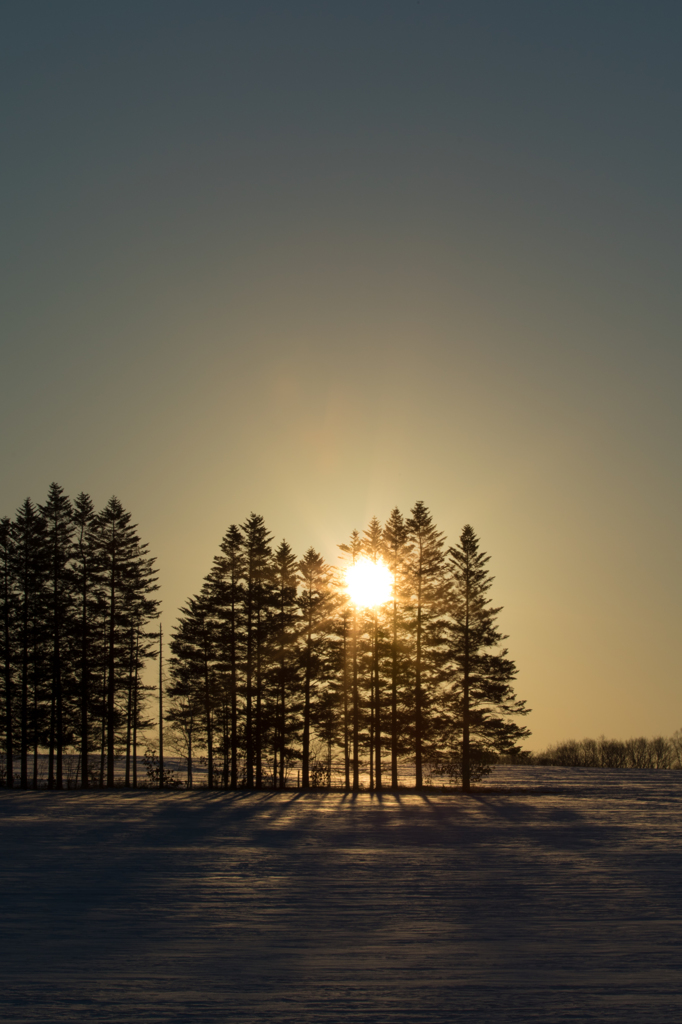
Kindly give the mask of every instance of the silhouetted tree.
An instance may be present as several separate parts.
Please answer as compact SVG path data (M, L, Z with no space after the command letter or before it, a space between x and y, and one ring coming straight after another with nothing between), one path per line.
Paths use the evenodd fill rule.
M286 766L291 757L293 740L295 736L299 707L292 705L297 695L299 676L299 650L298 645L301 626L297 595L299 581L298 562L290 546L286 541L282 541L276 550L273 558L272 571L273 605L272 609L271 636L272 689L274 708L273 784L283 789L286 783Z
M216 655L220 664L223 749L223 785L235 789L238 783L239 731L238 727L239 707L239 676L244 657L244 587L243 580L245 568L244 549L244 539L237 525L231 525L220 544L220 553L216 558L207 580L210 596L211 611L216 623Z
M402 515L398 509L394 507L383 529L383 544L387 564L393 576L393 592L390 610L391 714L391 784L394 789L398 787L398 760L400 749L399 695L405 669L404 660L404 623L406 596L406 576L410 558L411 549L408 538L408 531Z
M406 566L405 581L410 619L411 647L410 670L414 688L411 697L415 762L415 780L417 788L422 788L425 744L429 736L429 710L437 678L437 651L441 643L441 631L444 591L444 536L437 530L429 510L420 500L415 505L406 524L407 540L411 548L409 561Z
M506 638L499 629L496 621L501 608L492 607L488 594L493 582L487 567L489 556L479 550L479 541L472 527L467 524L462 531L458 545L448 549L449 592L448 597L447 643L448 671L451 679L448 732L461 729L461 740L454 750L461 758L461 777L464 791L469 791L472 778L486 766L491 754L519 752L518 741L529 734L528 730L511 721L509 717L526 715L529 709L517 698L512 685L517 673L515 664L501 645Z
M351 602L346 601L341 624L343 632L343 644L346 657L343 664L346 692L350 689L352 721L352 786L354 793L359 790L360 721L361 717L359 683L359 616L357 607ZM345 555L345 568L354 566L363 555L363 540L358 531L353 530L348 544L340 544L339 548ZM338 581L344 586L343 569ZM350 643L348 643L348 627L350 627ZM346 778L349 773L346 767Z
M37 506L45 524L46 584L47 592L46 622L50 651L50 692L48 788L63 789L63 765L65 698L64 689L70 673L69 654L69 639L72 632L73 584L70 568L74 527L71 503L60 485L51 483L45 504Z
M97 536L97 518L92 500L88 494L80 493L74 501L73 512L74 533L72 546L71 573L74 606L73 627L79 682L78 702L79 706L79 729L82 788L89 788L90 718L94 696L93 683L99 675L102 652L96 643L102 632L102 619L105 609L102 587L102 567Z
M244 614L246 637L246 763L247 786L261 789L262 783L264 739L264 712L263 703L267 664L268 613L272 605L271 572L272 568L271 535L267 530L262 516L252 513L240 529L244 538L245 573L244 578Z
M310 785L311 729L312 719L311 713L315 686L323 675L325 662L328 656L328 643L331 626L331 615L332 609L330 587L331 569L312 547L307 550L298 567L301 579L301 590L299 601L302 623L302 643L301 647L303 702L302 739L301 762L302 788L307 789Z
M13 564L13 544L11 522L6 516L0 522L0 600L2 659L6 769L6 786L11 789L14 784L14 714L13 659L13 640L16 611L16 597L14 589Z
M351 770L352 760L351 756L352 730L352 674L353 610L347 596L343 593L342 584L338 578L334 581L334 588L337 598L337 607L332 642L332 656L339 682L339 702L338 707L341 720L339 724L340 734L338 741L343 751L344 777L346 790L351 788Z
M368 741L370 768L370 789L382 790L382 689L381 684L382 640L380 618L384 618L386 609L375 606L365 612L369 637L368 665L369 669L369 706ZM382 527L377 517L373 517L363 535L363 552L366 558L376 564L383 561L384 548Z
M159 602L150 595L158 589L153 559L148 555L148 545L142 544L129 515L116 497L112 497L97 520L99 545L102 561L102 574L106 594L108 619L106 698L107 770L107 786L114 787L114 761L116 730L119 723L119 714L116 701L118 691L125 686L129 672L129 640L131 625L140 627L156 616Z
M31 500L27 498L18 511L12 526L12 547L13 573L17 595L17 657L20 673L20 783L22 790L29 787L28 759L30 746L33 748L33 762L32 785L37 788L38 754L41 728L44 724L41 715L41 702L44 696L42 684L45 673L45 612L47 565L45 538L45 524Z

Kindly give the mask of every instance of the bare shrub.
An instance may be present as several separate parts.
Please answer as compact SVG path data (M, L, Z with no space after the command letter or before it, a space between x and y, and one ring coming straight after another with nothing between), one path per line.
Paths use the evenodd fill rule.
M462 783L462 756L460 750L452 750L443 754L430 765L430 778L437 775L447 777L453 787ZM470 752L470 782L478 782L492 773L494 765L498 763L499 758L496 752L480 748L471 747Z
M672 767L676 769L682 769L682 730L677 730L670 739Z
M568 767L590 767L652 769L682 769L682 730L678 730L671 739L659 736L654 738L636 737L625 741L608 739L603 736L596 740L588 738L580 741L570 740L551 746L534 757L535 763Z

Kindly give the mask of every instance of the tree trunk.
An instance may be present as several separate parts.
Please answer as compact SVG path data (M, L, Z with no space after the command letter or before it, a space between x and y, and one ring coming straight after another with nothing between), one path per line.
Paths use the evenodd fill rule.
M61 647L61 640L59 626L57 622L54 655L54 671L56 707L56 788L61 791L63 787L63 703L62 680Z
M236 639L235 635L236 627L236 610L234 598L234 586L232 589L231 610L230 664L231 676L231 772L230 782L231 789L236 789L238 784L237 772L238 750L238 740L237 727L238 713L237 694Z
M207 784L209 789L213 789L214 781L213 750L213 730L212 715L210 697L210 682L208 656L206 650L204 653L204 695L205 713L207 733Z
M139 708L139 630L136 630L135 641L134 675L133 692L133 717L132 740L132 785L135 790L137 787L137 749L138 745L137 740L137 735Z
M261 616L261 596L259 583L258 604L256 618L256 714L255 737L255 787L260 790L262 786L263 733L262 695L262 645L261 631L262 627Z
M286 750L286 694L285 661L282 647L280 669L281 673L280 682L280 726L279 730L280 734L279 775L279 789L285 789L285 777L284 773Z
M422 690L421 667L422 621L421 596L421 584L420 584L418 602L417 621L415 688L415 784L417 789L421 789L423 785L422 742Z
M6 754L6 788L13 788L14 784L13 757L13 695L9 641L9 631L6 624L5 631L4 685L5 693L5 732Z
M304 692L304 710L302 756L302 789L308 789L310 785L310 723L311 684L312 625L311 613L309 610L308 617L307 644L305 669Z
M357 643L357 613L355 609L353 611L353 633L352 644L353 666L353 691L352 695L353 709L353 792L359 792L359 703L358 680Z
M55 764L55 741L56 719L56 704L54 686L54 679L53 681L50 705L50 722L48 742L48 776L47 787L50 791L54 788L55 778L55 774L54 770Z
M130 789L131 781L131 754L132 732L132 704L133 700L132 663L132 658L133 654L132 647L132 634L131 637L131 657L129 671L128 687L126 707L126 743L125 766L125 787Z
M159 713L159 788L164 789L164 768L163 727L163 640L162 627L160 623L159 628L159 676L158 691ZM208 675L207 677L207 687L208 685Z
M469 682L468 675L465 676L463 683L463 718L462 722L463 726L462 743L462 790L467 793L470 792L470 720L469 697Z
M349 654L347 640L347 619L344 619L343 646L343 662L344 684L343 695L344 707L343 711L344 719L344 756L345 788L348 792L350 789L350 719L349 696L349 681L348 660Z
M249 591L247 602L247 621L246 625L247 639L246 694L246 784L249 789L254 787L254 761L253 738L253 634L252 611L252 597Z
M229 720L230 716L228 700L224 698L222 711L223 723L223 790L229 789L230 775L230 749Z
M470 789L470 676L471 667L470 656L470 599L469 588L467 584L466 601L464 645L463 686L462 743L462 785L463 791L468 793Z
M28 612L25 599L24 601L22 631L22 655L21 690L21 717L20 778L20 785L22 789L28 789L28 762L29 740L28 705L29 698L28 687Z
M103 671L103 678L102 707L101 726L100 757L100 774L99 787L103 789L105 782L106 752L106 737L107 715L106 707L107 693L107 678L106 671Z
M310 681L310 675L308 665L306 665L306 669L304 685L304 716L302 746L302 788L305 789L309 788L310 782L310 692L311 688Z
M33 766L32 787L35 791L38 787L38 761L39 739L39 718L37 692L37 684L34 680L33 689Z
M375 722L374 726L375 738L375 755L376 787L378 793L382 790L382 768L381 745L381 700L379 670L378 629L378 616L376 610L374 613L374 648L373 657L374 679L375 707Z
M114 755L115 733L115 641L116 637L115 628L116 601L115 566L115 556L112 562L110 582L110 608L107 685L107 710L106 714L107 724L107 788L114 788Z
M87 646L87 591L83 592L82 598L83 602L81 613L81 674L80 687L81 749L80 753L81 765L81 789L89 788L89 771L88 756L89 734L89 682Z

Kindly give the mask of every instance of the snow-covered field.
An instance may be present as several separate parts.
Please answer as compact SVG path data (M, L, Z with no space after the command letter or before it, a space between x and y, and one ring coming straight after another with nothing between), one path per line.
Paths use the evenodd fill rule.
M341 794L99 793L0 792L0 851L2 914L0 933L0 1018L4 1022L177 1022L183 1024L262 1022L390 1024L432 1022L680 1022L682 1014L682 773L512 768L497 772L490 784L517 787L517 792L458 796L440 794L350 798Z

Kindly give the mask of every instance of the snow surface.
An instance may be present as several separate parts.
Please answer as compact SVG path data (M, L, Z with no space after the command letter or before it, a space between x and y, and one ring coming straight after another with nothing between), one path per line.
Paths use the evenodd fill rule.
M0 792L0 878L3 905L0 932L0 1017L3 1022L222 1022L409 1024L425 1022L682 1022L682 772L512 768L496 773L490 784L517 788L509 793L348 796L338 793L305 795L120 792Z

